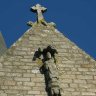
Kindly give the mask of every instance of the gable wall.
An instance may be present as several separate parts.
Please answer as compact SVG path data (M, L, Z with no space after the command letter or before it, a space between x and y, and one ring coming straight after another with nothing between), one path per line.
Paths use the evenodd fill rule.
M58 53L57 64L59 76L59 80L61 89L61 92L62 96L96 96L96 62L88 55L80 49L73 43L55 29L50 27L51 28L48 28L44 26L38 25L40 26L36 26L31 29L30 29L9 49L7 53L0 58L0 96L47 96L47 92L45 90L46 85L45 84L44 74L41 74L39 70L39 69L41 65L37 62L39 61L32 61L32 59L36 50L40 47L42 48L46 48L49 44L54 46L57 49Z

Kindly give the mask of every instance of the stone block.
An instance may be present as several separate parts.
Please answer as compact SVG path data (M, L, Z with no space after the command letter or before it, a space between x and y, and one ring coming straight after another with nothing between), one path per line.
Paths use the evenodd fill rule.
M32 66L26 66L28 65L24 66L19 66L20 69L32 69Z
M36 95L40 94L40 91L28 91L28 94Z
M23 82L23 85L26 86L34 86L35 88L35 83L33 82Z
M30 78L25 78L15 77L14 80L17 81L22 81L23 82L30 81Z
M16 90L5 90L5 93L12 94L18 94L20 92Z
M72 81L76 84L86 84L88 82L85 80L75 79Z
M0 72L0 77L5 75L5 73L4 72Z
M82 92L82 96L96 96L96 93L92 92Z
M4 81L4 85L15 85L17 83L14 81Z
M77 79L86 79L91 80L89 79L93 80L93 76L91 75L77 75Z
M23 77L28 77L33 78L31 77L35 78L37 76L35 74L29 73L23 73Z
M14 77L21 77L23 75L20 73L6 73L6 76L8 76L11 77L9 76Z
M9 89L14 90L31 90L31 87L27 86L9 86Z

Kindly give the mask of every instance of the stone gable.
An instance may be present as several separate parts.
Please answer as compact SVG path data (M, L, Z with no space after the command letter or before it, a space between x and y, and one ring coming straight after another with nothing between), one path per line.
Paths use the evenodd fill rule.
M49 45L50 45L54 46L57 50L58 52L57 63L56 65L58 69L59 79L61 91L61 96L96 96L96 62L87 54L79 48L72 42L68 39L61 33L58 30L51 26L48 26L48 27L41 24L37 24L25 32L23 36L15 43L11 46L9 50L0 58L0 96L48 96L46 90L46 86L45 81L44 74L41 74L39 69L40 69L41 64L37 60L35 61L32 60L35 52L37 51L39 47L41 48L45 48Z

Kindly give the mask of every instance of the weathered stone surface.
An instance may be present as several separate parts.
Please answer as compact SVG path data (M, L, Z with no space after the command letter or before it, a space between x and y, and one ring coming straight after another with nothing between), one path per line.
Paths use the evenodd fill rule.
M61 96L96 96L96 61L91 57L79 48L72 42L68 39L61 33L56 29L52 26L45 26L42 24L35 24L34 26L24 33L24 35L15 43L7 50L6 54L2 55L0 58L0 96L48 96L47 92L46 91L45 80L44 75L40 73L40 66L42 66L40 61L39 60L35 61L32 60L35 52L37 51L39 47L41 48L45 48L49 45L50 45L54 46L57 50L58 52L57 63L56 63L59 79L61 90Z
M5 93L2 91L0 91L0 96L7 96L7 93Z
M57 49L58 53L57 62L56 66L57 66L59 77L61 79L59 79L61 90L61 96L95 96L96 94L95 86L96 82L96 63L93 59L80 49L73 43L70 41L60 33L58 32L54 32L57 30L52 27L48 27L48 28L40 24L35 26L31 29L26 32L21 38L21 40L17 41L15 45L14 47L14 45L9 49L5 55L1 56L0 61L0 82L1 92L3 89L5 93L1 93L2 95L7 96L18 96L19 93L20 95L21 96L33 96L31 95L40 96L47 96L47 94L45 88L46 87L45 82L44 75L40 73L39 69L41 65L40 66L41 63L37 60L38 61L33 61L32 59L35 51L40 47L41 48L46 48L49 44L53 46ZM24 94L21 94L21 91L22 89ZM44 34L46 36L40 35L44 33ZM25 43L27 39L27 46ZM49 31L44 31L42 30L47 30ZM38 37L41 39L36 39ZM58 38L57 40L54 38Z

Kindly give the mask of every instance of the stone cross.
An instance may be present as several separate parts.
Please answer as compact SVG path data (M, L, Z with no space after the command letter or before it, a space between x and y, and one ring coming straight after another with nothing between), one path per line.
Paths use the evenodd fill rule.
M44 7L43 7L39 4L36 5L31 8L33 12L36 12L37 14L37 20L38 22L42 22L44 20L43 13L48 9Z

